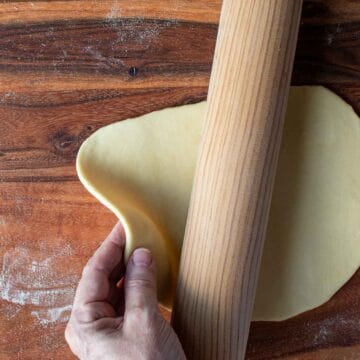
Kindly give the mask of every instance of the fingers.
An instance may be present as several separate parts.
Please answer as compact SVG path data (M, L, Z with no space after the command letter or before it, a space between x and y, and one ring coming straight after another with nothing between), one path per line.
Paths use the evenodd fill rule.
M125 235L124 230L121 224L117 223L109 235L90 259L84 269L83 274L77 289L74 301L74 306L84 305L93 302L98 302L105 301L109 295L110 287L109 278L112 273L123 261L123 253L125 242Z
M135 250L130 259L127 266L125 278L125 323L132 314L137 314L144 311L158 311L156 289L155 266L153 258L149 250L144 248L140 248Z
M110 304L102 302L93 302L73 309L72 317L78 323L84 324L93 322L99 319L106 318L112 318L117 316L113 308Z

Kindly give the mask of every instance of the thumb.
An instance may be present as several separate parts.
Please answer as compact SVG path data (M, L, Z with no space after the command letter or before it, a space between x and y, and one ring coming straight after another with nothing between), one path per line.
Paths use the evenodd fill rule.
M158 306L156 290L155 265L153 257L150 251L144 248L138 248L133 253L128 262L126 270L124 290L125 290L125 320L129 315L134 314L139 315L139 311L146 313L158 311Z

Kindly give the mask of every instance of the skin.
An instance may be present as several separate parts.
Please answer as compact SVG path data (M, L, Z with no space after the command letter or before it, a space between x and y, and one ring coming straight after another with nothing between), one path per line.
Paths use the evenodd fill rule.
M125 241L125 234L123 228L119 222L85 266L75 296L73 308L70 319L65 331L65 338L73 353L80 359L107 359L136 360L169 359L173 360L186 358L178 338L171 326L164 320L159 311L156 291L155 262L149 250L143 248L135 249L125 268L123 256Z

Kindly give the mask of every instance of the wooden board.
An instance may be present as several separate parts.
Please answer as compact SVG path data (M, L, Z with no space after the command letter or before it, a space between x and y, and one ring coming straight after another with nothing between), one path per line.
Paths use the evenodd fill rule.
M220 0L136 0L129 2L119 0L39 1L9 1L0 3L0 263L0 359L74 359L64 342L63 333L74 291L83 265L115 222L115 217L88 194L77 180L74 165L77 150L84 139L101 126L161 108L200 101L206 98L220 7ZM360 113L360 2L351 0L315 0L305 2L292 84L322 84L332 89L345 99ZM360 270L351 280L325 305L287 321L278 323L257 322L252 324L247 359L360 359Z

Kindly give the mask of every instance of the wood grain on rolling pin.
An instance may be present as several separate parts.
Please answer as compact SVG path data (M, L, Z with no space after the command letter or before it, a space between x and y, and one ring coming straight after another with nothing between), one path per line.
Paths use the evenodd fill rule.
M245 355L266 228L286 108L303 0L268 2L257 0L250 2L224 0L222 8L205 115L181 256L172 321L189 359L243 359Z
M88 194L77 180L74 165L77 149L85 137L100 127L116 121L165 107L203 100L206 96L221 0L170 1L128 1L81 1L9 1L0 3L0 162L0 252L2 256L16 247L26 248L33 258L42 250L45 255L65 246L71 245L72 255L54 263L54 271L78 276L83 265L115 221L115 217ZM305 0L292 84L321 84L330 87L348 101L360 113L359 17L360 2L350 0ZM326 305L284 323L254 323L251 329L248 355L249 359L360 359L359 309L360 277L359 271L348 284ZM63 339L64 322L55 322L44 328L31 314L30 304L23 306L0 301L0 359L13 359L19 356L23 359L45 358L58 359L73 359ZM321 332L322 326L329 319L334 322L328 333ZM130 76L128 70L133 66L138 67L138 75ZM335 324L337 316L355 321Z

